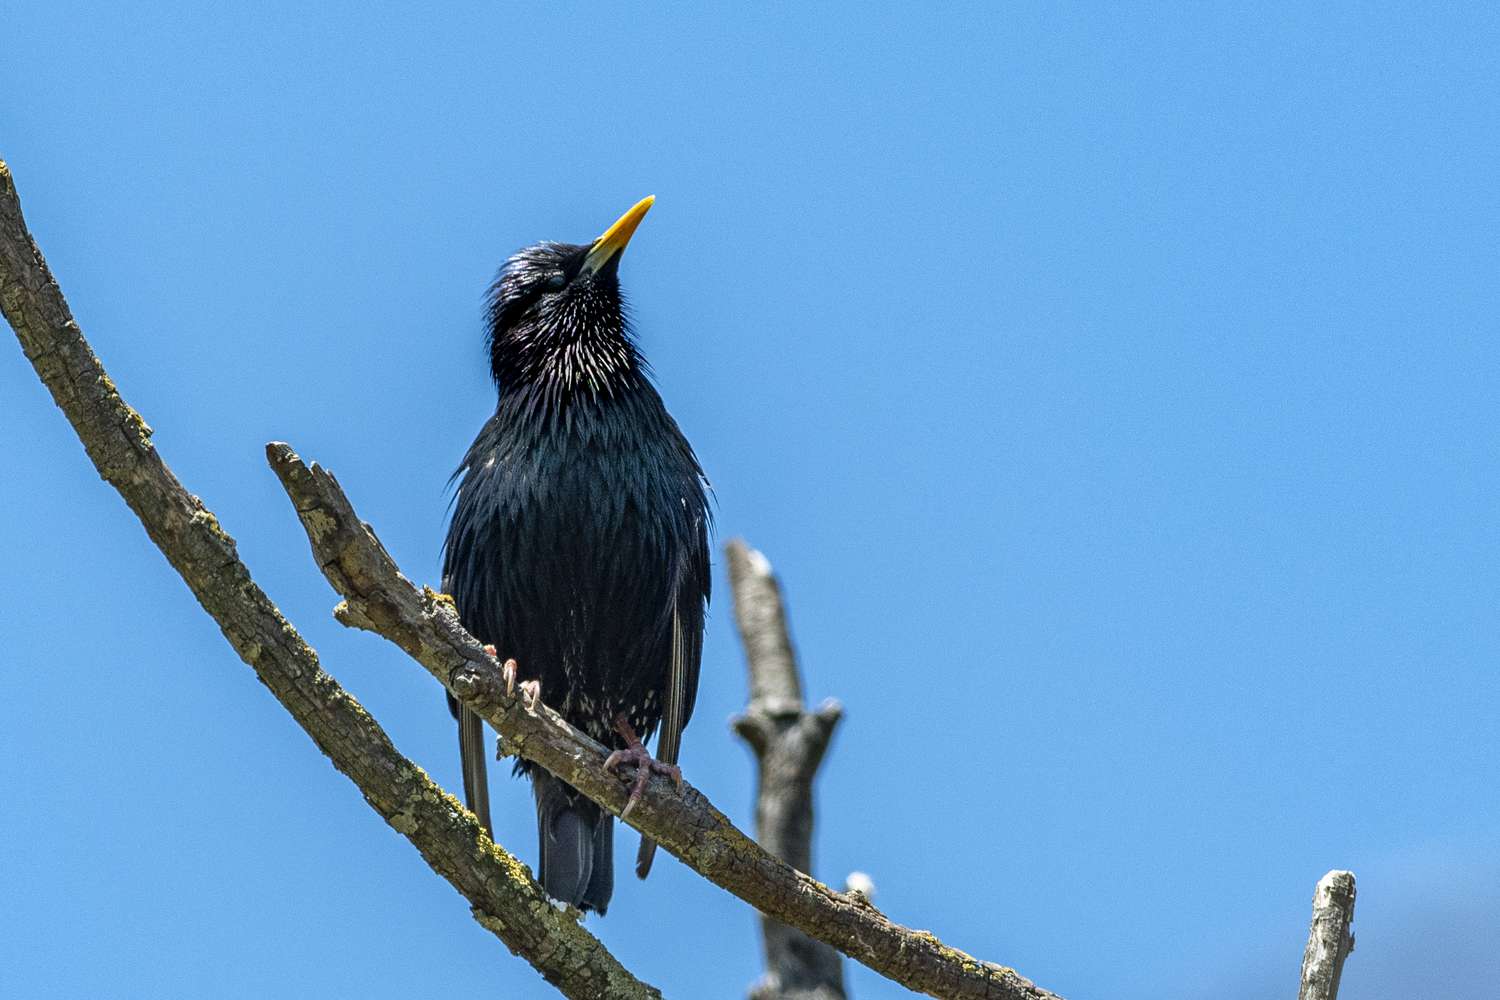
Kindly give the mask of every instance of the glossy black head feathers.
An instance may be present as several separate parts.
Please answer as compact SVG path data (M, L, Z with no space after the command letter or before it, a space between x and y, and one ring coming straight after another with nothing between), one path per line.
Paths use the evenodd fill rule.
M638 377L640 359L629 333L618 277L620 256L655 199L649 196L636 204L595 241L586 245L544 242L523 249L509 259L489 292L488 334L492 375L503 392L508 387L538 392L554 400L582 391L607 394Z
M492 376L502 389L539 388L556 394L580 391L607 392L616 382L634 375L639 367L639 355L630 336L615 263L596 272L585 267L591 246L548 242L527 247L510 258L489 292L487 313L488 341Z

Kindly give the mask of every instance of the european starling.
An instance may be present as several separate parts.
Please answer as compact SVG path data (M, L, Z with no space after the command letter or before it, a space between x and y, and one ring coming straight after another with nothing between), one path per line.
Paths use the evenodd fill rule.
M444 580L467 630L517 664L520 680L539 683L540 697L577 727L616 751L608 766L635 765L632 805L653 771L675 776L681 736L693 710L699 674L705 611L710 589L706 484L695 454L659 397L625 317L618 277L620 255L654 200L642 199L590 245L542 242L517 252L503 266L488 298L488 348L499 403L455 473L458 486L444 550ZM604 914L613 889L612 816L547 771L522 763L515 770L530 775L537 810L540 878L550 897ZM483 723L449 699L458 719L466 798L489 829ZM645 878L656 844L643 838L635 871ZM642 743L659 730L658 759L653 762Z

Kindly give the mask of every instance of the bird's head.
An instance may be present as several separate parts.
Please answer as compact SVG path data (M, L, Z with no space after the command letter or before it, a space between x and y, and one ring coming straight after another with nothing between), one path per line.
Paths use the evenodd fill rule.
M544 242L520 250L507 261L490 291L488 302L488 335L493 376L501 387L534 383L552 391L607 391L619 378L633 376L641 363L628 331L617 274L621 254L655 199L648 196L635 205L589 245Z

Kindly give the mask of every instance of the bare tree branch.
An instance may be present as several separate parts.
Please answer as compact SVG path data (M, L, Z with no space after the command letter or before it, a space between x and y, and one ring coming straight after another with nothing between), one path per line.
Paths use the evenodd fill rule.
M759 779L756 802L757 841L769 852L802 871L811 871L811 845L814 823L813 780L843 711L832 699L812 713L805 708L800 676L778 584L764 555L737 539L725 545L737 624L746 654L750 696L747 712L733 720L733 727L757 755ZM845 992L840 956L833 948L765 915L761 921L767 973L750 991L751 1000L844 1000Z
M1315 889L1312 919L1302 964L1299 1000L1336 1000L1343 966L1347 955L1354 949L1354 939L1349 930L1353 919L1356 894L1355 875L1350 871L1332 870L1320 879Z
M344 624L377 632L406 651L466 705L500 732L505 749L545 768L618 816L626 805L628 773L617 778L603 768L607 751L543 704L531 709L506 688L500 665L460 625L450 599L427 588L419 591L402 575L369 526L362 522L332 475L316 465L307 466L286 444L267 445L269 460L291 498L325 576L344 598L335 615ZM1054 997L1010 969L975 959L942 943L934 935L895 924L874 908L863 895L839 893L770 854L740 831L698 791L685 782L680 795L669 780L653 777L627 822L705 877L753 905L763 913L821 940L909 988L943 998L989 998L993 1000L1043 1000Z
M572 916L555 909L523 864L490 840L472 815L397 749L374 719L321 668L315 653L254 582L214 515L173 476L150 441L151 428L122 398L85 339L25 226L9 168L0 160L0 303L26 354L74 428L100 474L117 489L233 647L330 760L357 785L371 807L417 848L429 865L471 902L473 917L570 998L659 998L660 992L635 978Z
M243 660L384 820L412 843L432 868L470 901L474 918L571 998L657 998L661 993L635 978L587 931L548 900L525 866L486 836L473 815L395 748L381 726L320 667L317 656L253 580L215 516L173 476L150 441L151 428L121 397L81 332L25 225L9 168L0 160L0 306L29 360L74 428L100 475L115 487ZM346 625L372 630L398 644L501 733L509 749L562 777L618 815L626 803L624 787L603 770L604 750L543 705L528 707L506 689L499 666L459 624L450 599L408 583L328 472L306 465L285 445L271 444L267 455L291 497L325 575L344 598L335 615ZM751 842L691 786L678 795L655 779L629 822L697 871L758 908L770 927L785 924L838 949L903 985L938 997L1001 1000L1059 1000L1009 969L974 959L927 934L892 923L859 892L837 893ZM839 717L836 704L806 714L790 643L769 567L755 567L752 551L731 549L743 633L751 666L751 710L737 728L752 744L799 743L786 762L791 808L757 810L766 841L804 867L810 867L811 779ZM1334 870L1319 881L1302 972L1301 1000L1335 1000L1343 964L1353 945L1354 875Z
M355 781L381 816L416 845L431 866L471 900L476 918L571 997L653 996L655 990L633 978L594 937L553 908L519 862L483 836L471 814L397 752L379 726L319 665L315 654L252 579L216 518L176 480L150 442L150 427L123 399L85 340L27 229L8 167L0 161L0 305L34 367L71 423L100 474L117 489L233 647L341 771ZM337 617L347 625L375 629L414 656L506 737L509 748L551 770L618 814L625 804L625 790L603 770L604 750L544 707L530 712L505 691L498 664L459 626L450 602L409 585L328 474L303 465L285 446L268 448L329 579L347 597ZM1052 996L1009 969L978 961L930 935L894 924L858 896L835 892L763 851L690 787L679 798L654 781L630 822L698 871L778 919L807 931L897 981L934 996L1043 1000Z

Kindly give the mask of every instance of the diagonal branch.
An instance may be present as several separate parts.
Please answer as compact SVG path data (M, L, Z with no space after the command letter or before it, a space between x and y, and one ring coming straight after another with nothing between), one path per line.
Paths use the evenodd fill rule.
M379 633L412 656L469 708L496 728L509 751L542 766L618 816L627 802L625 784L604 770L605 749L575 729L544 704L529 710L518 696L507 692L499 664L460 625L450 599L427 588L419 591L404 577L368 525L362 522L332 475L317 465L307 466L285 443L268 444L267 457L292 500L322 571L344 600L335 611L341 623ZM980 961L946 945L929 932L910 929L887 919L860 893L838 893L761 848L737 828L698 791L685 783L679 795L669 780L653 778L627 822L704 876L772 918L826 943L909 988L943 998L989 998L993 1000L1044 1000L1055 997L1008 968Z
M374 810L415 846L429 865L470 901L474 918L571 998L653 998L660 993L631 975L589 932L553 906L522 864L486 836L473 816L397 750L375 720L321 668L316 655L253 580L215 516L175 478L150 442L151 428L121 397L81 332L25 224L9 168L0 160L0 306L29 360L74 428L100 475L115 487L239 655L341 772L354 781ZM268 455L294 503L324 573L346 599L336 611L341 623L378 632L404 649L503 735L510 750L545 767L618 814L625 805L626 791L603 771L604 750L544 706L529 710L505 690L498 665L459 625L450 600L410 585L328 473L306 465L286 446L270 445ZM912 989L946 998L1058 1000L1008 968L976 960L930 935L892 923L859 893L838 893L760 849L690 786L678 796L654 780L630 822L704 876L756 906L765 916L826 943ZM1318 882L1300 995L1311 1000L1334 1000L1344 959L1353 947L1354 876L1337 870ZM801 698L793 670L776 685L767 673L753 694L769 703ZM789 643L759 646L761 635L749 655L791 658Z
M27 230L8 167L0 160L0 306L33 366L74 428L99 473L117 489L233 647L331 761L356 784L373 809L416 847L428 864L470 902L474 918L571 998L660 998L658 991L635 978L576 920L552 906L525 866L485 836L474 817L397 749L374 719L320 667L316 654L255 583L213 514L181 485L150 442L151 428L122 398L85 339Z
M656 991L635 979L587 932L548 905L519 862L482 836L473 817L396 750L374 720L319 667L316 656L251 578L217 519L177 481L150 443L150 427L123 400L83 337L27 229L8 169L0 162L0 305L37 372L74 427L101 476L115 486L237 652L342 772L356 782L377 811L420 850L430 865L470 900L477 919L572 997L651 997ZM285 446L269 449L327 576L346 598L340 621L377 630L406 650L507 738L507 747L549 769L618 814L625 804L624 788L602 770L603 750L545 708L530 713L505 692L498 665L460 628L450 602L411 587L354 512L330 475L303 464ZM762 850L690 787L679 797L654 780L630 822L705 876L787 925L799 928L914 990L941 997L1043 1000L1053 997L1010 969L973 959L925 932L896 925L857 894L839 894Z
M736 619L745 651L750 684L750 701L746 713L733 720L733 727L757 756L759 779L756 800L757 839L765 849L803 871L810 871L813 824L813 779L843 712L837 701L827 701L814 713L805 707L800 676L778 583L765 556L737 538L725 545ZM839 954L826 944L770 918L761 917L767 972L751 991L751 1000L842 1000L846 996Z

